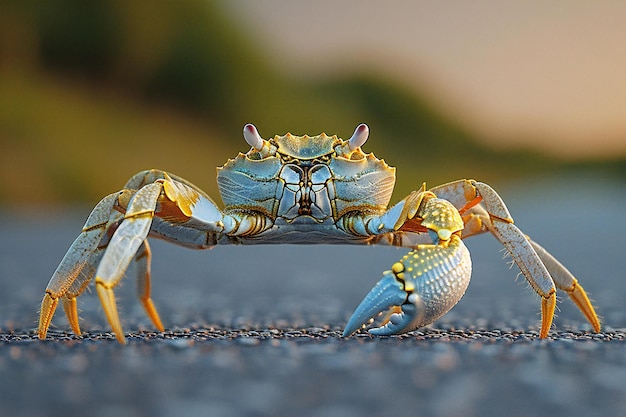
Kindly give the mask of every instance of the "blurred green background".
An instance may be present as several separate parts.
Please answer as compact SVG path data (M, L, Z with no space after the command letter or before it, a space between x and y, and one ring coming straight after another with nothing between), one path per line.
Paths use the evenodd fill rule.
M348 138L357 124L366 121L372 132L365 149L399 168L394 202L425 181L430 185L465 177L479 178L495 185L526 175L530 180L565 170L601 170L621 176L626 172L623 156L609 160L563 160L528 149L503 150L490 148L451 115L441 111L399 80L366 68L317 79L288 77L266 58L265 46L226 9L208 0L150 2L57 0L53 2L3 1L0 9L0 207L51 207L77 203L93 205L103 196L120 188L133 173L148 168L160 168L183 176L218 198L214 168L247 148L241 134L243 124L253 122L265 137L283 133L312 134L323 132Z

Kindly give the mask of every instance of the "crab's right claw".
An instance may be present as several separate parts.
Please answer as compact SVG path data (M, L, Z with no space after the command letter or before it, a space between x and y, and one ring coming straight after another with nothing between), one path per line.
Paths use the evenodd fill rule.
M384 317L380 326L368 329L369 333L376 335L392 335L408 332L431 323L449 311L462 297L469 283L471 272L471 260L467 249L458 235L453 235L449 241L443 242L439 241L432 245L421 245L392 266L391 271L385 271L383 277L362 301L353 314L345 328L343 335L349 336L368 324L381 313Z

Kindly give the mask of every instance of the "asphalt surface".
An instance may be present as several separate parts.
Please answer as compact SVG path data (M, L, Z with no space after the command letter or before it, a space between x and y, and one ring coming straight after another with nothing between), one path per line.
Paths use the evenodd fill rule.
M87 216L90 208L76 208L62 213L13 211L1 213L0 229L0 416L90 415L95 416L255 416L284 415L345 417L390 414L398 416L626 416L626 348L625 219L626 193L624 183L610 183L601 178L579 178L567 183L562 180L515 186L502 192L519 226L545 246L578 276L603 318L603 331L597 335L569 300L560 296L558 317L548 340L538 340L539 300L503 257L500 247L488 235L467 240L474 262L473 278L465 297L450 313L426 329L396 337L371 337L363 333L343 339L340 332L354 308L389 266L403 255L403 249L330 246L219 247L210 251L193 251L153 241L153 297L167 329L165 333L155 332L135 298L133 280L128 276L116 292L129 344L121 347L110 333L93 290L80 298L82 337L73 336L60 308L46 341L37 340L35 333L39 304L48 279Z

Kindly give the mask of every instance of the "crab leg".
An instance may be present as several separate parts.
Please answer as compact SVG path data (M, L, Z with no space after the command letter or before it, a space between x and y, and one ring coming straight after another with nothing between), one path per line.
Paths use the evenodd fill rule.
M134 259L138 264L138 293L145 310L155 326L160 330L164 329L160 318L150 296L150 250L146 240L154 225L154 233L168 240L173 228L177 230L177 243L200 248L211 247L209 240L215 241L217 232L224 229L224 218L212 201L200 193L189 184L174 180L166 173L151 172L150 175L161 175L157 180L142 187L133 195L125 212L123 220L113 235L101 260L95 275L96 289L108 321L119 342L126 343L119 318L113 289L123 276L130 262Z
M127 182L126 188L101 200L89 216L81 233L71 246L49 282L42 302L38 332L40 339L45 337L60 298L72 330L80 334L76 299L84 290L95 274L96 289L106 315L118 341L125 343L116 305L113 289L122 278L131 260L137 264L137 290L139 298L147 314L155 326L163 332L163 325L150 295L151 282L150 271L151 252L146 238L151 234L184 246L202 249L213 247L224 233L246 232L248 223L223 215L212 200L198 188L183 179L158 170L139 172Z
M544 265L547 269L557 288L566 291L567 293L584 315L593 327L594 331L599 332L601 328L599 319L585 291L578 281L571 272L543 247L526 236L532 247L539 257ZM466 227L463 232L464 237L492 230L491 220L485 208L480 205L476 205L469 210L466 217Z
M78 335L81 335L77 306L77 298L89 284L103 255L104 251L109 243L110 236L105 235L96 249L94 249L91 256L66 292L60 298L70 325L74 333ZM137 265L137 290L139 298L147 314L157 329L164 331L162 323L150 296L150 266L151 254L147 239L145 240L135 256L134 261ZM124 217L121 213L114 212L104 230L110 230L116 227L116 223Z
M505 204L495 190L486 184L472 180L461 180L436 187L431 191L455 205L463 215L466 226L464 230L464 237L489 231L505 246L531 286L542 297L542 321L540 337L546 337L550 328L556 304L556 291L555 286L567 292L592 325L595 331L600 331L600 322L583 288L569 271L544 249L526 236L513 224L513 220Z
M556 305L556 292L555 285L547 269L532 247L525 235L513 224L513 220L504 203L497 193L492 188L485 184L477 182L473 184L482 198L492 221L493 228L492 232L507 249L533 289L541 296L541 305L542 317L540 333L541 338L547 337L553 318Z
M44 339L46 335L60 298L62 298L64 307L73 331L79 334L75 297L84 289L93 273L89 267L92 256L106 232L113 208L117 201L118 193L113 193L102 199L96 206L88 218L80 234L73 243L55 271L49 282L41 305L38 335L40 339Z
M149 318L157 329L162 332L164 331L164 327L151 297L151 273L150 269L151 261L151 251L147 240L144 240L142 245L139 249L134 259L137 264L137 292L140 300Z
M585 316L596 332L600 332L601 328L600 321L585 291L578 281L569 270L540 245L533 241L529 241L551 274L557 287L567 292L570 297Z
M94 252L87 263L84 267L79 275L74 281L66 293L61 298L62 304L67 318L73 332L77 335L81 335L77 306L77 298L84 290L88 285L93 277L98 263L103 253L100 247L94 250Z
M162 183L153 183L141 188L134 196L125 214L124 219L112 237L95 274L96 289L107 318L117 339L121 343L126 343L119 318L113 289L122 277L129 264L148 235L158 199L163 187Z

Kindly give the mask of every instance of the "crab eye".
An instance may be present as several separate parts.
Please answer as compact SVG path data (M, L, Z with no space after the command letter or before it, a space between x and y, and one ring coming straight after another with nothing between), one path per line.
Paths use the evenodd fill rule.
M259 151L263 148L264 141L253 124L246 124L243 129L244 140L245 139L247 143L255 149Z
M369 135L369 127L365 124L359 124L355 130L351 138L348 140L349 148L353 151L364 144L367 140Z

